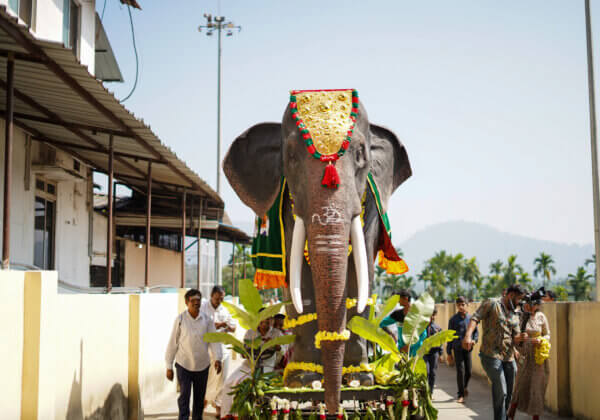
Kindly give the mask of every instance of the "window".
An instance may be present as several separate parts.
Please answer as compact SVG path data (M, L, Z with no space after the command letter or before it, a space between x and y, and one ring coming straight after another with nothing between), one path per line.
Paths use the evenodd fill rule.
M41 179L36 179L35 213L34 218L34 265L42 269L49 270L54 269L54 250L55 228L56 204L56 185L45 181Z
M66 47L71 49L77 57L79 53L78 49L79 43L79 30L80 6L73 0L64 0L63 7L63 42Z
M34 12L34 0L9 0L9 6L12 11L17 14L22 21L27 24L28 27L32 27Z

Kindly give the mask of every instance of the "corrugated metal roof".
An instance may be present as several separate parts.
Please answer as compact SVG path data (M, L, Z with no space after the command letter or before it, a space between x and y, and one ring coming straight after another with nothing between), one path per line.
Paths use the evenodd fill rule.
M114 82L123 82L124 80L104 27L97 12L95 15L96 34L95 38L95 61L94 68L95 76L98 80Z
M6 88L6 56L11 53L15 55L15 99L14 108L16 125L30 132L35 140L43 140L65 150L101 171L108 171L108 154L109 136L113 134L115 155L114 168L116 178L132 186L146 189L147 159L152 160L152 177L155 187L163 186L165 191L181 191L183 187L191 194L207 197L209 207L223 208L224 204L220 196L153 133L150 127L126 108L97 80L78 61L71 50L58 43L35 39L27 28L6 12L6 6L0 6L0 88ZM6 110L6 95L0 95L0 109Z

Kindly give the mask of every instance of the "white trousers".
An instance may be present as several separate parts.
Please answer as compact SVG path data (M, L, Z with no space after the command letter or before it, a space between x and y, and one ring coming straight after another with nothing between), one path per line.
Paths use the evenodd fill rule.
M245 361L236 369L225 379L223 388L221 394L221 417L224 417L228 415L233 413L230 412L233 404L234 395L228 395L232 392L232 388L234 387L248 377L250 372L250 367L249 362Z
M214 368L210 369L207 384L205 398L208 404L211 404L215 407L221 407L221 402L224 383L229 374L229 370L231 365L231 356L226 356L223 360L221 373L217 374Z

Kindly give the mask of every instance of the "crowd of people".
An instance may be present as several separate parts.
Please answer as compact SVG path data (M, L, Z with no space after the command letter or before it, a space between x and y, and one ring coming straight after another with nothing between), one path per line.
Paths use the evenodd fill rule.
M479 353L481 364L491 383L494 420L513 419L517 410L527 413L535 420L543 413L545 392L548 382L549 368L547 360L539 356L541 346L551 338L547 318L540 310L543 302L553 301L555 297L542 288L530 294L522 285L516 284L505 289L501 297L484 300L472 315L468 312L468 300L460 295L455 301L456 312L449 320L447 329L456 331L456 339L446 344L445 361L456 368L457 402L464 403L469 394L468 387L472 371L472 353L475 343L481 338ZM205 406L211 403L216 409L218 418L229 414L233 401L232 388L246 378L250 370L247 360L231 372L231 351L224 345L204 342L203 337L206 332L236 332L236 323L222 303L226 291L220 286L214 286L209 299L202 302L200 290L192 289L185 294L186 310L177 316L166 351L167 379L173 380L175 373L181 391L178 399L179 419L190 419L190 397L193 402L192 420L201 419ZM416 342L409 345L403 341L402 329L405 317L410 311L413 292L404 289L399 291L399 307L382 320L380 326L393 337L400 351L414 356L427 338L443 330L436 322L437 309L434 310L429 323ZM284 314L280 314L261 322L256 331L247 331L243 339L247 343L260 339L264 342L290 332L284 329ZM286 346L274 346L271 350L264 353L258 363L263 371L283 370L292 350ZM430 393L434 390L439 360L445 356L443 347L432 347L425 356Z

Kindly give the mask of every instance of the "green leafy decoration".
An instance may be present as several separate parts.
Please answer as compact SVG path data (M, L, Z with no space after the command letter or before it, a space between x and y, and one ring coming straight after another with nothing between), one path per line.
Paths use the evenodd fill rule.
M412 304L409 311L404 320L402 330L402 334L404 342L411 345L417 342L421 334L428 325L435 306L435 301L426 291L421 297Z
M229 333L217 332L208 332L210 333L205 333L203 337L204 341L211 343L221 343L231 345L234 349L239 350L241 349L243 353L247 356L249 355L244 348L244 344L239 340Z
M392 337L371 321L369 321L359 316L354 316L346 326L354 333L364 338L381 346L385 350L395 354L397 354L398 350Z
M277 314L280 313L281 307L287 303L288 302L281 302L283 303L278 303L264 308L264 310L260 311L258 314L258 320L259 322L272 317Z
M399 301L400 296L398 295L394 295L388 299L387 300L384 305L380 313L376 318L376 324L379 325L385 316L386 316L395 308Z
M241 327L247 330L256 330L259 323L258 319L258 315L246 312L241 308L233 304L226 302L221 302L224 306L230 313L239 323Z
M427 367L425 362L422 358L418 358L414 372L417 375L422 375L427 376Z
M292 344L295 340L296 336L294 335L284 335L282 336L276 337L270 340L263 344L260 351L261 353L268 349L279 345L283 345Z
M428 353L433 347L441 347L446 343L452 341L457 338L455 330L445 330L437 333L432 336L427 338L423 343L422 347L418 350L417 355L421 357Z
M240 301L246 310L250 313L257 314L263 306L262 299L258 291L250 279L243 279L239 281L239 293Z

